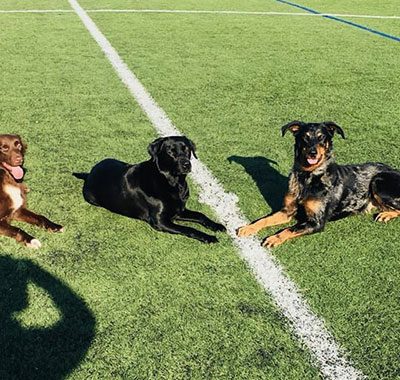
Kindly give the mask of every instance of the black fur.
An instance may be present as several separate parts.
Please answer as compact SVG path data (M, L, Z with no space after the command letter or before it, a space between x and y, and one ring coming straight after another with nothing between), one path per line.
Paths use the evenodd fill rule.
M247 226L238 229L238 236L250 236L265 227L287 223L295 216L298 222L293 226L282 230L266 239L263 244L270 247L275 246L295 237L323 231L326 222L347 216L351 214L369 211L374 207L380 211L376 218L377 221L386 221L400 216L400 172L382 163L369 163L349 165L339 165L334 162L332 138L335 132L345 138L342 128L332 122L314 123L307 123L295 121L282 127L282 136L289 129L295 137L295 158L293 168L289 177L289 189L285 196L283 208L278 212L260 219Z
M113 159L105 159L94 166L89 174L83 173L73 173L77 178L84 179L83 194L86 201L94 205L103 207L113 212L133 218L145 221L157 230L176 234L180 234L197 239L205 243L214 243L218 241L215 236L209 235L190 227L175 224L174 221L185 221L198 223L213 231L226 231L224 226L211 220L203 214L199 212L188 210L185 206L189 193L186 176L191 170L190 158L192 153L195 157L195 146L193 142L185 137L178 136L155 139L148 148L151 159L141 163L132 165Z

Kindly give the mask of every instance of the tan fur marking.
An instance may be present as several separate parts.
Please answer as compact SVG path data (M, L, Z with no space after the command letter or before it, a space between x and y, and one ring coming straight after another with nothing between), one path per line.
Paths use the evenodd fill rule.
M315 165L311 165L306 167L302 167L300 168L304 171L311 172L315 170L320 166L322 165L326 158L326 148L322 146L318 145L317 150L317 157L318 161Z
M364 212L368 214L374 211L375 209L376 211L377 206L371 201L370 201L364 211Z
M380 213L376 216L375 221L380 222L387 222L392 219L396 218L400 216L400 211L398 210L395 210L391 211L385 211Z
M290 193L286 193L284 200L284 205L282 210L268 216L248 225L239 228L236 234L240 237L247 237L253 235L262 229L267 227L272 226L278 225L290 222L294 213L296 208L295 200L296 198Z
M11 206L14 210L18 210L23 204L23 199L22 197L20 188L18 187L7 184L8 185L4 185L4 192L10 197L12 204L12 206Z
M308 216L311 216L317 214L320 210L322 206L322 201L318 199L314 198L310 198L306 200L305 199L304 206L305 210Z
M289 217L285 211L279 211L275 213L259 220L251 224L239 228L237 234L240 237L245 237L253 235L262 229L266 227L271 226L282 224L289 222L292 218L291 216Z
M293 126L289 127L289 130L293 133L297 132L300 128L300 126L298 125L291 125Z
M304 235L306 233L305 230L298 231L294 232L292 231L288 228L284 229L284 230L277 234L273 235L269 237L264 241L262 245L268 247L275 247L283 243L288 240Z
M392 209L386 205L385 204L379 195L374 193L373 196L374 197L372 201L372 202L376 208L377 208L381 211L392 211Z

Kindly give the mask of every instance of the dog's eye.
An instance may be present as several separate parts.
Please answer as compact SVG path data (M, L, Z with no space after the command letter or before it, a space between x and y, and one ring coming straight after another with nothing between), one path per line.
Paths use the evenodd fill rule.
M4 152L8 152L9 151L9 147L8 146L5 146L1 147L1 150Z
M317 137L320 142L322 142L324 140L324 136L321 134L322 135L318 135Z

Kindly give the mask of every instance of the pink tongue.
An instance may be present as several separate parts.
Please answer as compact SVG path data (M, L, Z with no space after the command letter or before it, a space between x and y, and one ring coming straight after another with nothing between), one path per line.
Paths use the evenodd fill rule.
M15 166L17 167L12 167L11 172L11 173L14 177L14 178L18 180L22 178L24 174L23 169L19 166Z
M13 166L3 163L3 164L10 172L13 176L14 178L18 180L22 178L24 174L24 172L21 166Z
M316 158L307 158L307 162L311 165L313 165L317 163L318 161L318 159Z

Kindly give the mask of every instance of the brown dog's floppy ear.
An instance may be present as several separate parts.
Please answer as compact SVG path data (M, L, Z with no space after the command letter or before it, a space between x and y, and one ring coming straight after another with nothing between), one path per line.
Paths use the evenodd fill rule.
M22 147L21 149L21 153L24 155L27 149L27 145L26 143L22 141L22 139L20 135L15 135L16 139L17 137Z
M331 135L332 137L334 134L334 132L336 132L341 135L341 136L344 140L345 136L344 131L343 132L342 128L335 123L331 121L327 121L322 123L327 127L329 132Z
M153 159L154 160L159 152L164 141L164 138L158 138L148 145L148 152Z
M21 153L24 155L27 149L27 144L24 142L23 142L21 138L19 138L20 140L21 145L22 145Z
M193 154L193 155L197 160L197 156L195 152L196 148L195 143L191 140L187 138L186 137L187 143L187 144Z
M296 135L302 125L304 125L304 123L296 120L297 121L293 121L283 126L281 130L282 132L282 137L284 136L288 129L291 131L293 135Z

